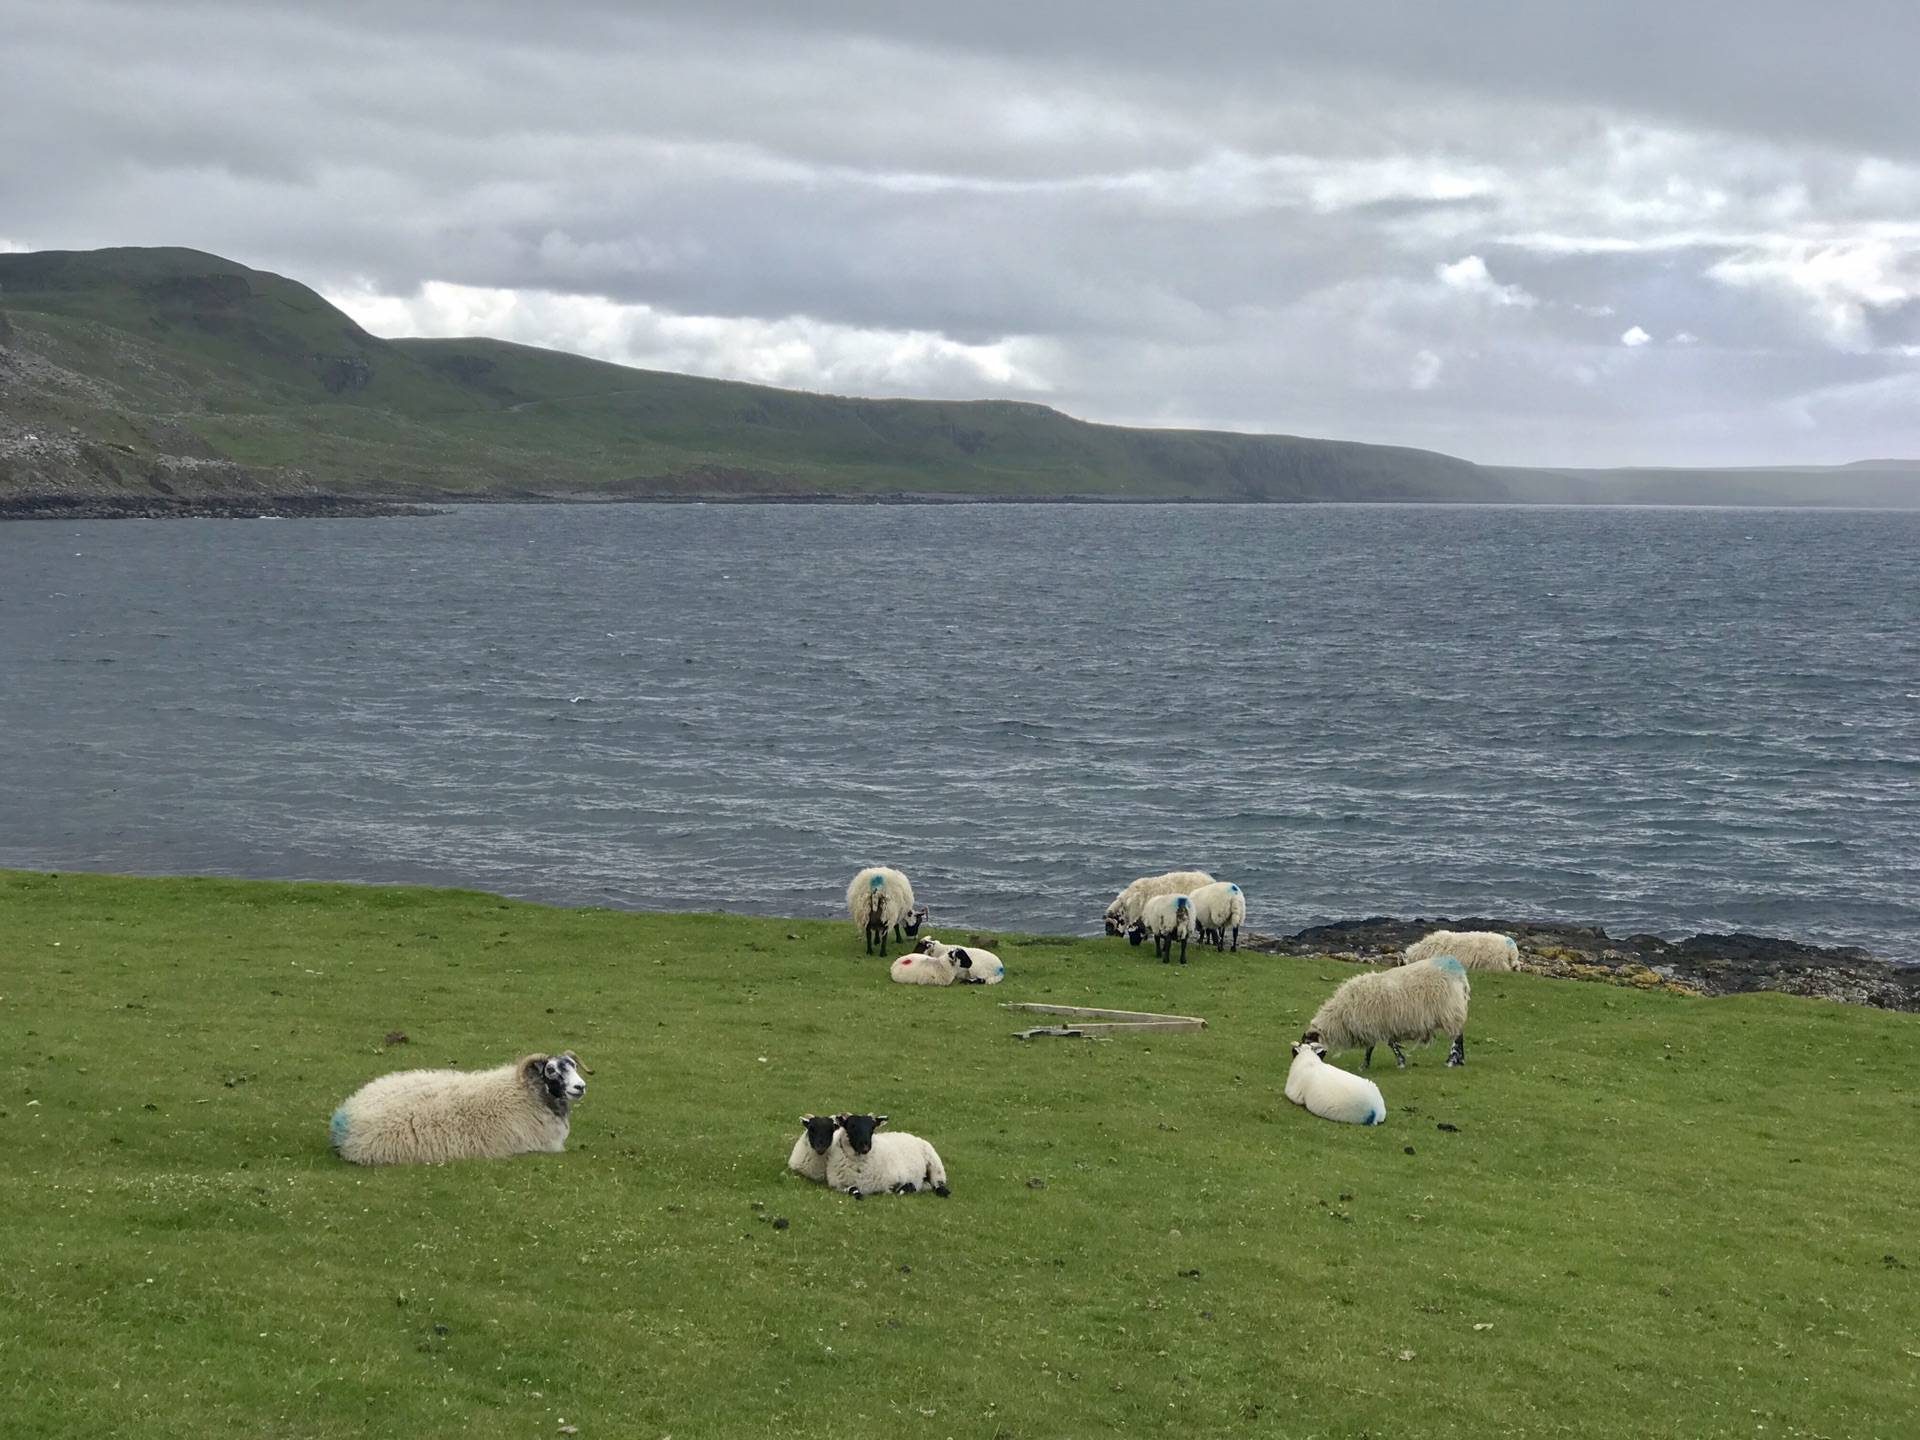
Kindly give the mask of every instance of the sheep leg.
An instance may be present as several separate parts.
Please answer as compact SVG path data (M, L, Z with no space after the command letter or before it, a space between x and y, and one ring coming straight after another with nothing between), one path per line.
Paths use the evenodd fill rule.
M916 1185L912 1182L900 1182L893 1187L894 1193L901 1194L911 1194L916 1193Z
M946 1198L950 1196L950 1189L945 1183L934 1185L933 1190L936 1195L942 1198Z
M1388 1043L1398 1062L1398 1068L1407 1068L1407 1061L1405 1055L1397 1041L1389 1041Z
M1182 935L1180 939L1181 951L1180 962L1183 966L1188 963L1187 950L1188 941L1186 936ZM1169 943L1169 950L1171 950L1171 937Z
M1231 948L1233 952L1237 952L1238 944L1239 925L1232 926L1233 935Z
M1451 1049L1445 1064L1450 1067L1455 1066L1463 1066L1465 1062L1464 1049L1464 1031L1462 1033L1454 1036Z
M1370 1068L1371 1057L1373 1052L1374 1046L1367 1046L1363 1060L1363 1070Z

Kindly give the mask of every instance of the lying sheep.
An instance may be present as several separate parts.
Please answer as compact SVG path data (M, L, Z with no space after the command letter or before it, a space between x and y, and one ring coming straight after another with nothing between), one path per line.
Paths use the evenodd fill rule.
M876 1134L876 1130L887 1123L887 1116L841 1114L835 1117L837 1126L827 1158L827 1182L831 1188L851 1195L857 1200L876 1193L911 1193L928 1190L945 1198L949 1193L945 1168L931 1144L917 1136L896 1132Z
M955 982L966 984L998 984L1005 976L1005 966L995 953L973 946L959 947L947 945L932 937L924 937L917 947L917 953L948 960L956 967Z
M789 1168L807 1179L824 1184L827 1179L827 1153L838 1127L836 1118L827 1116L804 1115L800 1118L804 1128L794 1145L789 1161Z
M1147 936L1153 936L1156 953L1165 964L1171 961L1173 942L1177 939L1180 944L1180 963L1187 964L1187 943L1193 929L1193 909L1189 897L1182 895L1159 895L1149 899L1143 908L1141 917L1127 932L1130 943L1136 946Z
M1409 963L1444 955L1452 955L1468 970L1512 971L1518 968L1519 954L1516 942L1504 934L1482 931L1460 932L1435 930L1407 947L1399 963Z
M1246 911L1244 894L1237 885L1227 882L1217 882L1190 890L1189 897L1193 906L1193 926L1203 943L1213 942L1218 950L1227 949L1227 930L1232 931L1232 950L1237 951L1238 932L1245 919Z
M929 912L923 907L916 909L912 885L902 872L888 867L868 867L860 871L849 884L845 900L852 919L864 929L869 955L877 948L884 957L889 930L902 938L916 934Z
M1400 1043L1426 1044L1437 1030L1453 1036L1446 1066L1464 1065L1464 1032L1471 989L1466 970L1454 956L1440 956L1395 968L1360 974L1344 982L1316 1013L1302 1040L1322 1043L1332 1051L1365 1047L1363 1068L1369 1068L1373 1048L1387 1044L1403 1069L1407 1062Z
M894 959L890 968L890 977L895 983L943 986L952 985L960 976L959 967L946 956L914 951Z
M1141 917L1145 903L1155 896L1189 892L1197 888L1214 883L1214 877L1202 870L1169 872L1158 876L1138 878L1121 890L1107 909L1104 916L1105 934L1116 936L1127 933Z
M502 1158L526 1152L562 1152L570 1130L570 1107L586 1090L574 1054L567 1052L557 1056L534 1054L488 1071L424 1070L396 1072L371 1081L347 1099L331 1117L331 1144L344 1160L360 1164L436 1163L465 1158Z
M1382 1095L1375 1082L1325 1062L1326 1045L1304 1040L1292 1046L1294 1057L1285 1086L1286 1097L1318 1117L1346 1123L1373 1125L1384 1123L1387 1112Z

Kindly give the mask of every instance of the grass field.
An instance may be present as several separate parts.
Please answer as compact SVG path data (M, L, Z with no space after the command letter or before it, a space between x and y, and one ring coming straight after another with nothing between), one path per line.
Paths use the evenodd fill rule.
M555 910L468 892L0 873L0 1216L0 1434L26 1436L477 1436L733 1437L1362 1436L1908 1437L1920 1432L1917 1018L1768 995L1703 1000L1515 975L1478 977L1464 1071L1422 1049L1407 1072L1378 1071L1393 1117L1372 1130L1318 1122L1283 1099L1286 1045L1346 966L1203 951L1183 970L1114 941L999 941L1010 976L997 990L892 987L850 924ZM528 1050L574 1047L592 1072L567 1155L378 1170L345 1166L327 1148L328 1113L354 1087L393 1067L496 1064ZM802 1110L876 1108L940 1147L954 1195L851 1201L783 1172ZM1204 1035L1018 1043L1012 998L1204 1014Z

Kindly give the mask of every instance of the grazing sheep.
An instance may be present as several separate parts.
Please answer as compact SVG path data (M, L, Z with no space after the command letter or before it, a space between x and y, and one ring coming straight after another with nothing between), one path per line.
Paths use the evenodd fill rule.
M1137 946L1147 936L1153 936L1156 953L1165 964L1171 961L1173 942L1177 939L1180 944L1180 963L1187 964L1187 944L1193 929L1193 907L1187 895L1158 895L1149 899L1143 908L1141 916L1127 932L1130 943Z
M952 985L959 977L959 968L949 957L916 951L902 955L893 961L890 970L891 978L895 983L945 986Z
M1214 883L1214 878L1202 870L1168 872L1158 876L1138 878L1120 891L1107 909L1104 916L1105 934L1116 936L1127 933L1140 918L1146 901L1156 896L1190 892L1197 888Z
M1244 894L1238 885L1227 882L1217 882L1190 890L1189 897L1193 907L1193 926L1203 943L1212 942L1219 951L1227 948L1227 930L1232 930L1232 949L1237 951L1238 932L1245 920L1246 911Z
M1285 1086L1286 1097L1318 1117L1346 1123L1375 1125L1383 1123L1388 1113L1379 1087L1369 1079L1324 1062L1325 1045L1303 1040L1292 1047L1294 1057Z
M805 1128L794 1145L789 1161L789 1168L807 1179L824 1184L827 1179L827 1154L838 1125L834 1117L806 1115L799 1118Z
M1334 1051L1365 1047L1363 1068L1369 1068L1373 1048L1386 1043L1403 1069L1407 1063L1400 1042L1426 1044L1437 1030L1452 1035L1452 1047L1445 1063L1449 1066L1464 1065L1464 1030L1470 997L1470 984L1464 967L1453 956L1442 956L1399 967L1357 975L1343 983L1316 1013L1302 1039L1321 1042Z
M841 1114L835 1117L838 1127L828 1154L827 1184L832 1188L852 1195L856 1200L878 1193L911 1193L928 1190L945 1198L949 1193L945 1168L931 1144L919 1137L899 1132L876 1134L876 1130L887 1123L887 1116Z
M1452 955L1468 970L1512 971L1518 968L1518 949L1514 940L1504 934L1483 931L1461 932L1438 930L1430 933L1407 947L1399 964L1409 963L1444 955Z
M916 909L911 883L901 871L887 867L869 867L860 871L849 884L846 899L851 918L864 929L869 955L877 948L884 957L889 930L901 937L915 935L929 912L923 907Z
M397 1072L375 1079L350 1096L334 1113L331 1123L332 1145L344 1160L360 1164L436 1163L465 1158L502 1158L526 1152L562 1152L570 1129L570 1107L586 1089L574 1054L534 1054L488 1071L421 1070Z
M1004 978L1005 968L999 957L992 952L972 946L962 947L947 945L931 937L924 937L917 947L917 953L948 960L956 966L955 982L965 984L998 984Z

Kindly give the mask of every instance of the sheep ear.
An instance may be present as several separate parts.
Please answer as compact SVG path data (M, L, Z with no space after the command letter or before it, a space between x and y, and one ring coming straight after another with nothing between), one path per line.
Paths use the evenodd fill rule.
M879 1115L875 1117L875 1129L882 1127L888 1122L889 1117L885 1115Z

